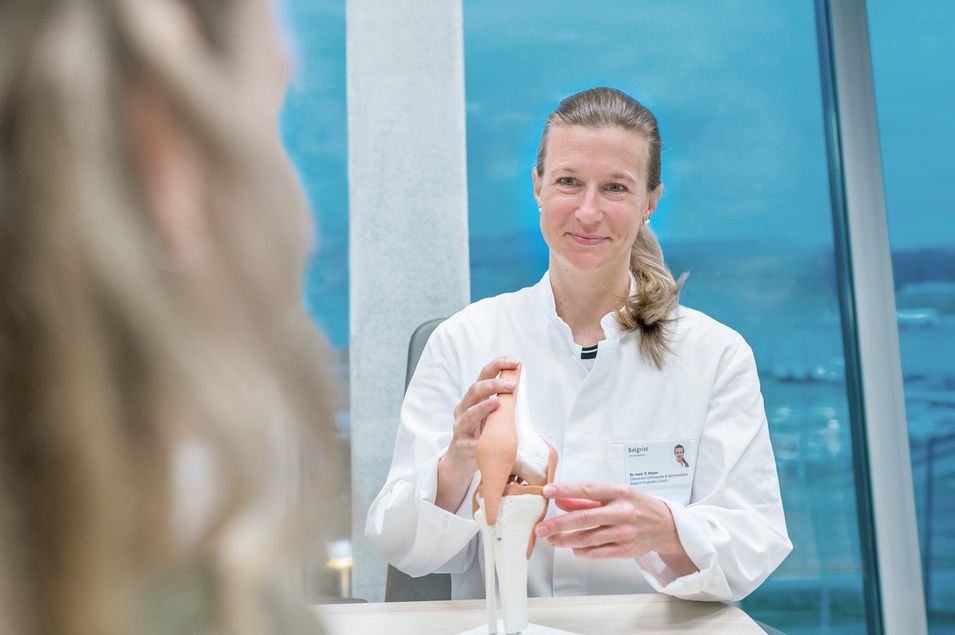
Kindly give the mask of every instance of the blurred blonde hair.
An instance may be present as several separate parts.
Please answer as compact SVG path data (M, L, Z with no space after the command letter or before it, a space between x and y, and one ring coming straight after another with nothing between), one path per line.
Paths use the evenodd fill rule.
M304 457L296 473L301 495L316 501L336 487L341 453L332 422L324 348L301 315L300 274L306 249L305 204L271 120L242 99L247 86L235 60L256 36L247 10L254 0L28 0L0 4L0 222L0 616L0 633L110 633L142 630L141 616L157 613L151 602L164 602L162 579L184 577L198 584L202 631L259 633L274 630L259 595L276 564L316 538L315 505L290 506L272 539L243 550L228 536L240 519L270 494L261 484L277 467L269 449L276 437L292 441ZM131 93L159 99L196 148L209 245L199 273L185 270L151 216L129 119ZM216 497L200 535L184 541L173 524L172 456L185 439L198 441L210 454L216 475ZM144 34L156 2L180 2L194 16L202 45L199 56L166 49ZM269 385L277 388L285 413L277 417L268 403Z
M676 281L666 264L659 243L649 226L641 225L631 249L630 271L636 282L636 291L625 299L625 305L617 314L618 322L624 330L640 332L640 350L644 359L660 369L664 367L666 354L670 351L671 312L678 306L680 290L687 276L686 272ZM661 184L661 139L656 118L648 109L635 99L618 89L599 87L580 92L563 99L556 110L549 115L539 144L536 167L539 176L543 176L549 131L555 126L616 127L635 132L645 139L648 148L647 189L651 192Z

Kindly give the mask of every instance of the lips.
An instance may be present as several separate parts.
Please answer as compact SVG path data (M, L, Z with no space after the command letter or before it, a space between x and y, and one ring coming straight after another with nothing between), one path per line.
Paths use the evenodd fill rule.
M606 237L585 235L569 232L568 234L576 243L584 245L596 245L606 240Z

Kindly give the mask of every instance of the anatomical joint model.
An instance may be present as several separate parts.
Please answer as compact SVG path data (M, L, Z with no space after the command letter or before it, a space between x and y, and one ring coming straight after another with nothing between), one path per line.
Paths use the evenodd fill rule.
M484 547L485 575L489 633L497 633L497 621L495 609L495 572L500 582L504 630L509 634L520 633L528 628L527 605L527 561L531 556L535 543L534 527L546 514L547 502L542 493L543 486L553 481L557 462L557 452L550 444L539 436L531 424L527 399L527 388L523 368L501 371L502 378L515 380L515 388L512 394L498 394L499 406L486 420L478 443L477 460L481 480L474 497L473 506L474 517L481 529Z

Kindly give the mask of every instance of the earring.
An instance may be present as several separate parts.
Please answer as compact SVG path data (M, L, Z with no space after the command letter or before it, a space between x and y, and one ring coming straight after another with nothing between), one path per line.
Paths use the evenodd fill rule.
M644 219L643 224L645 225L649 225L650 221L649 217L648 217Z

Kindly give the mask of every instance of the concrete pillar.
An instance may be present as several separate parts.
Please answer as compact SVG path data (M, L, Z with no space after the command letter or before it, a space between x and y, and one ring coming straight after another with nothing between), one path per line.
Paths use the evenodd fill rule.
M428 319L452 314L469 302L465 116L462 12L460 0L347 0L346 31L350 215L350 375L352 455L353 596L373 601L383 601L386 563L362 535L368 507L384 481L392 456L393 444L403 392L408 342L414 327Z

